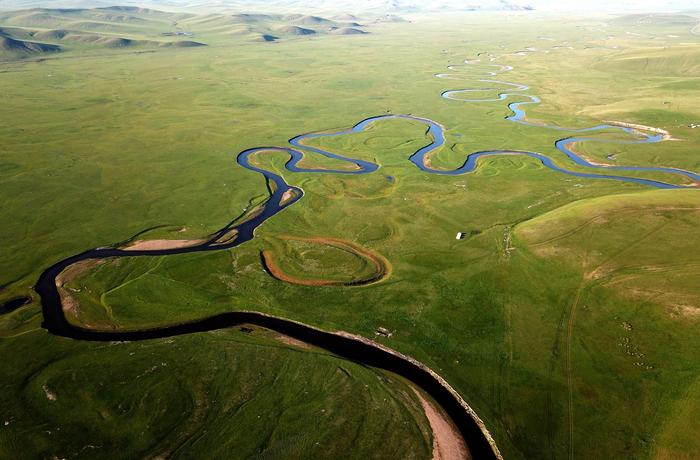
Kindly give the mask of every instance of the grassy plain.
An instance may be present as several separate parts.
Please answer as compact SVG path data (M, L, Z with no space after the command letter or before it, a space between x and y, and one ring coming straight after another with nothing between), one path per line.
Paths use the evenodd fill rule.
M305 198L259 228L258 238L232 251L107 262L72 282L81 306L72 319L94 326L134 328L174 323L232 309L257 310L372 337L379 326L394 333L379 340L426 363L447 379L484 419L506 458L675 458L697 450L692 417L700 376L698 322L697 266L691 252L700 242L698 212L675 209L700 207L698 191L651 192L642 185L574 178L549 171L532 159L511 156L483 160L477 172L456 178L424 174L405 159L427 141L422 125L400 120L384 122L361 134L313 141L340 154L377 161L382 167L375 175L349 176L284 172L287 182L304 188ZM503 79L528 84L544 103L527 111L530 118L571 127L590 126L609 119L662 127L681 140L645 146L586 142L580 147L593 158L617 164L662 165L700 171L700 130L687 127L700 120L698 88L700 45L684 22L563 18L469 15L372 26L368 35L297 37L273 43L249 43L208 29L195 37L209 46L189 49L90 51L79 49L3 63L0 69L2 163L0 185L4 221L0 229L0 299L27 294L40 272L53 262L86 249L120 242L146 229L157 228L151 235L196 238L217 229L267 193L262 177L234 165L237 152L255 146L281 146L299 133L347 127L366 117L389 112L425 116L446 125L448 145L432 160L435 165L455 168L469 152L496 149L531 150L551 155L560 165L576 169L553 145L562 133L509 123L506 102L462 103L440 99L439 93L474 83L434 79L433 74L483 52L573 46L504 57L497 62L515 66ZM348 453L336 422L344 417L363 434L356 453L392 457L399 448L428 456L421 417L408 417L417 405L402 398L403 384L374 379L378 373L320 353L301 352L232 331L143 344L91 345L56 339L40 330L40 308L36 302L0 318L0 345L13 360L1 366L3 406L20 415L0 432L0 449L48 455L54 428L69 432L66 453L119 434L135 453L154 453L182 438L182 457L198 447L183 421L176 430L171 420L207 420L200 424L206 446L241 446L241 457L257 452L271 457L302 419L320 432L299 441L300 455L319 455L311 441ZM311 287L279 282L262 270L259 254L283 235L343 238L384 256L394 268L388 281L364 287ZM383 418L353 406L369 380L373 389L365 407L387 398ZM160 366L138 390L113 384L152 367ZM309 250L307 264L332 265L340 260L331 251ZM223 416L248 394L254 406L240 418ZM290 374L316 383L317 396L298 399L303 387ZM318 412L326 403L343 416L319 423ZM139 399L137 407L117 417L119 400ZM259 158L280 171L286 158L270 155ZM642 176L682 183L686 180L651 172ZM353 376L342 384L334 377L341 366ZM411 427L410 436L394 436L400 423ZM332 166L331 160L308 159L313 166ZM249 445L235 433L250 429ZM470 234L465 240L454 240L458 230ZM132 438L140 426L146 441ZM272 421L255 419L261 414L279 417ZM281 405L295 417L273 411ZM58 396L51 401L42 385ZM215 396L201 393L211 384Z

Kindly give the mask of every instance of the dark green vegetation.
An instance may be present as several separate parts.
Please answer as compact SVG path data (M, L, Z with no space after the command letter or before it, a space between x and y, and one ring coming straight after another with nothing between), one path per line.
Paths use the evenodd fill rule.
M313 141L338 153L381 163L378 173L356 177L284 173L288 181L305 189L305 198L259 228L259 238L233 251L108 262L72 281L79 304L73 319L94 327L141 327L169 324L235 309L261 310L333 330L342 329L371 338L379 326L394 333L379 340L422 361L445 377L482 416L506 458L689 458L698 450L696 417L700 380L696 246L700 243L697 190L656 192L639 185L577 179L546 170L532 159L509 157L485 159L477 173L457 178L422 174L405 159L426 142L423 127L407 121L387 121L362 134ZM0 114L2 225L0 229L0 301L27 295L40 272L51 263L89 248L116 243L149 228L140 238L198 238L216 229L267 195L262 178L234 165L234 154L248 147L284 144L297 133L350 126L362 118L388 111L429 117L446 125L448 145L432 163L453 168L471 151L502 148L538 151L574 168L552 145L563 133L506 122L506 102L461 103L439 99L440 92L474 84L434 79L433 74L470 56L534 47L544 51L504 57L497 62L515 66L507 79L529 85L544 102L528 112L529 118L579 128L612 119L664 128L680 140L648 145L585 143L579 147L592 159L617 164L662 165L700 171L700 130L688 127L700 120L698 87L700 46L684 20L559 20L469 16L373 26L368 36L323 36L324 27L299 19L217 18L179 18L179 25L205 46L194 49L114 49L50 39L67 50L1 64L0 85L4 109ZM183 457L197 447L197 432L208 446L241 446L240 457L275 446L302 421L315 437L299 454L315 454L313 443L346 442L333 420L317 417L326 404L349 419L343 430L365 428L357 452L395 458L400 448L427 457L424 421L411 415L416 404L401 397L405 387L376 380L376 373L316 352L296 350L265 338L232 331L139 344L93 345L52 338L41 330L37 301L0 317L0 345L9 360L0 367L4 413L17 419L0 428L0 447L16 455L67 455L120 436L134 455L159 454L181 444ZM278 282L262 270L259 254L282 235L348 239L388 258L394 270L386 282L364 287L310 287ZM171 17L126 13L147 22L88 19L85 12L71 23L31 24L6 15L0 27L16 40L40 42L26 30L89 30L74 22L102 22L108 25L89 33L156 42L177 42ZM277 27L313 28L319 33L267 43L252 43L250 34L282 36ZM357 417L357 399L371 396L386 402L385 417ZM238 417L222 416L247 396L253 407ZM258 160L282 170L283 155L268 155ZM164 362L140 384L119 385ZM277 416L280 404L295 416L257 421L257 415ZM318 382L310 399L297 399L307 382ZM340 366L352 375L336 398L324 395L340 392ZM312 255L321 264L338 262L336 253ZM414 435L390 436L406 420ZM142 401L124 414L118 407L123 400ZM333 161L309 158L308 165L333 167ZM681 182L660 172L645 177ZM271 424L281 437L268 436ZM458 230L470 237L455 241Z
M0 342L4 358L0 455L4 458L131 458L153 456L195 458L205 452L217 458L336 458L349 456L359 459L377 457L426 458L430 452L430 430L412 390L399 379L313 349L305 349L263 329L243 327L232 330L138 343L83 344L65 340L58 341L42 333L33 333Z

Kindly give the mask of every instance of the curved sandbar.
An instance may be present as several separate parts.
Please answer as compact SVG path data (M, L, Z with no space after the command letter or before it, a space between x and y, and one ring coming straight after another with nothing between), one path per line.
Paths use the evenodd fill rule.
M467 447L456 428L452 423L448 420L421 394L419 390L414 387L412 387L421 405L432 430L433 442L433 451L432 460L469 460L472 458Z
M205 240L198 239L194 240L188 240L182 239L178 240L162 239L157 239L153 240L136 240L123 247L124 250L132 251L137 250L171 249L195 246L204 242Z

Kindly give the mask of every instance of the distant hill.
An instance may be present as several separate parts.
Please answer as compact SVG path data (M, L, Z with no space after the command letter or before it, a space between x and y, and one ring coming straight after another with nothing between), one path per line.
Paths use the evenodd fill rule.
M191 48L207 46L206 44L198 42L193 41L183 40L184 41L169 42L161 43L160 46L166 48L170 47L179 48Z
M359 18L351 14L345 13L344 14L338 15L333 18L334 19L338 21L347 22L352 22L357 21L360 19Z
M328 33L338 29L350 27L357 28L362 32L360 22L347 21L356 17L345 15L342 21L315 15L293 14L259 13L249 13L219 14L214 13L196 16L179 21L178 25L185 28L201 30L210 33L218 33L226 36L243 38L252 41L265 41L270 42L288 38Z
M327 25L333 23L331 20L317 16L307 15L290 15L283 18L283 19L294 23L312 26Z
M388 14L378 18L374 21L375 23L380 22L406 22L406 19L403 18L399 16L390 14Z
M268 34L252 34L250 37L251 42L252 41L267 42L273 42L279 40L280 37Z
M101 45L107 48L126 48L144 46L154 46L158 43L149 41L141 40L135 40L126 38L118 37L113 38L107 38L103 41L99 41Z
M115 49L146 48L193 48L207 45L193 38L200 34L230 43L243 42L273 42L311 36L352 35L362 35L368 33L355 15L345 14L334 19L317 15L249 12L198 14L162 11L140 6L120 5L91 8L35 8L16 11L0 12L0 35L6 38L3 53L4 57L12 50L13 55L27 54L31 52L70 51L92 48ZM188 37L177 42L173 37ZM368 20L369 27L376 22Z
M281 17L280 15L260 14L240 13L229 15L233 20L237 22L247 22L245 23L268 21L275 21L280 19Z
M280 33L292 35L311 35L316 33L316 31L312 29L303 28L298 26L290 25L286 25L282 26L279 26L274 29Z
M332 33L333 33L337 35L357 35L364 34L368 33L364 31L356 28L350 27L342 27L344 28L339 28L332 31Z
M0 34L0 52L12 54L23 55L49 53L61 51L61 47L56 45L46 44L15 39Z
M33 31L22 28L16 27L0 27L0 35L2 36L11 37L16 39L25 40L32 40L35 35Z
M651 14L632 14L619 16L610 20L609 23L614 25L631 26L671 26L692 27L698 23L698 18L690 15L684 14L656 13Z

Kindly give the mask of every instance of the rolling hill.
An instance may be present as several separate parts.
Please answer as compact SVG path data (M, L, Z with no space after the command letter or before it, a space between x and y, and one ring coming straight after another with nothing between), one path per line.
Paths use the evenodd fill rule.
M14 39L10 37L0 35L0 53L4 55L12 55L23 56L36 54L51 53L61 51L61 47L56 45L33 42Z
M21 57L38 53L58 51L78 51L83 49L188 48L205 46L210 38L219 43L271 42L312 36L333 35L361 35L368 33L353 15L345 15L335 20L320 16L299 14L233 13L196 14L164 11L127 5L90 8L37 8L0 13L0 35L4 37L3 57ZM207 40L191 39L201 35ZM187 36L187 41L178 39Z

